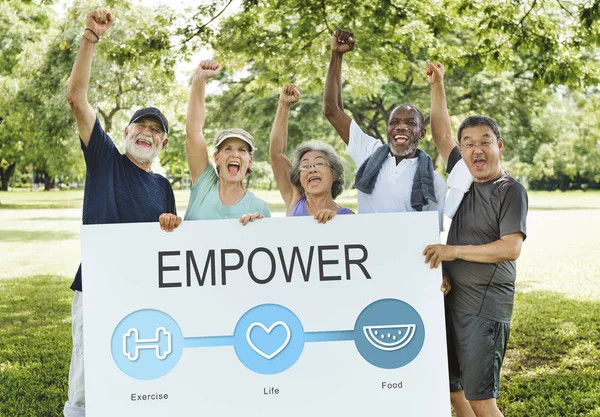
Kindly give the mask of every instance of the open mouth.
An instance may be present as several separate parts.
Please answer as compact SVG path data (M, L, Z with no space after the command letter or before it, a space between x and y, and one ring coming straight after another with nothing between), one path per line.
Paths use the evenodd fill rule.
M148 148L152 147L152 143L148 140L144 139L139 139L136 141L136 145L143 147L147 147Z
M407 135L395 135L393 138L395 144L398 145L402 145L408 142L409 139Z
M485 159L475 159L473 162L475 168L479 170L484 169L487 163Z
M314 187L318 186L321 182L321 178L317 176L311 176L313 177L309 177L308 182L309 186Z
M236 175L238 174L240 170L240 166L239 162L230 162L227 167L228 168L228 172L232 175Z

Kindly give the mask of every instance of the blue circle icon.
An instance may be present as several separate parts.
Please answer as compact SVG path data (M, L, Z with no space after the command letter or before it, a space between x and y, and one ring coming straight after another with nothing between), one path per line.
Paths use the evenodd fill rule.
M236 355L245 366L256 373L265 374L276 374L286 370L293 366L299 358L304 348L304 330L302 324L296 315L288 309L280 305L272 304L265 304L254 307L245 313L238 322L234 330L233 343Z
M118 324L113 333L111 341L111 352L116 365L126 374L131 377L142 380L150 380L158 378L168 373L175 367L181 356L183 349L183 337L180 329L176 322L168 315L160 311L151 309L136 311L128 315Z
M372 303L363 310L357 319L354 330L356 347L363 358L373 365L384 369L395 369L406 365L416 358L423 346L425 337L424 325L420 316L414 308L401 300L393 299L383 299Z

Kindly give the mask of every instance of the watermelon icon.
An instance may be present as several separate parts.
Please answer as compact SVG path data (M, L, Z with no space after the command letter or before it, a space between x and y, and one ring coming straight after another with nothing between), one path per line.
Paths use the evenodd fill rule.
M363 331L367 340L368 340L371 345L380 350L387 351L396 351L408 345L414 337L416 329L416 324L404 324L402 325L391 325L369 326L363 326Z

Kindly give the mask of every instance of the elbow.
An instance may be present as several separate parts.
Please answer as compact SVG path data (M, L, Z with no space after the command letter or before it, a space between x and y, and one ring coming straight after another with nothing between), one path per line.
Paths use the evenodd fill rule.
M269 156L271 161L272 161L281 156L285 154L285 152L276 148L272 146L270 146L269 151ZM273 140L272 138L271 141Z
M279 153L274 151L271 149L270 148L269 156L271 161L273 161L279 154Z
M76 101L74 94L70 86L69 87L67 93L67 99L69 106L72 112L74 110Z
M193 149L193 145L194 141L190 134L187 131L186 133L185 140L185 144L186 154L187 154Z
M74 113L79 109L83 108L87 101L87 96L82 94L78 92L69 85L67 92L67 99L70 109Z
M331 120L333 118L336 113L338 109L334 106L331 106L326 104L323 106L322 113L328 120Z
M521 252L521 248L519 244L519 246L514 245L516 246L511 247L506 255L504 260L509 261L516 261L519 257Z
M512 260L515 261L520 257L521 249L520 247L513 249L512 258Z
M188 126L186 126L186 131L185 140L186 144L198 142L198 138L203 137L202 134L202 130L193 129Z

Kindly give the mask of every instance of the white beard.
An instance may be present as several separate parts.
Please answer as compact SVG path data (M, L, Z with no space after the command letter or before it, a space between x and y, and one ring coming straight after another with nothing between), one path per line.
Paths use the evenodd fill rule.
M146 139L154 143L154 138L140 134L133 138L127 138L125 143L126 149L126 153L132 157L135 161L142 165L150 165L158 155L162 149L162 144L155 148L154 146L150 148L146 149L136 145L136 141L139 139Z
M410 155L412 153L416 150L418 146L418 142L411 142L408 146L406 150L402 151L397 151L391 143L389 145L390 150L393 155L402 157Z

